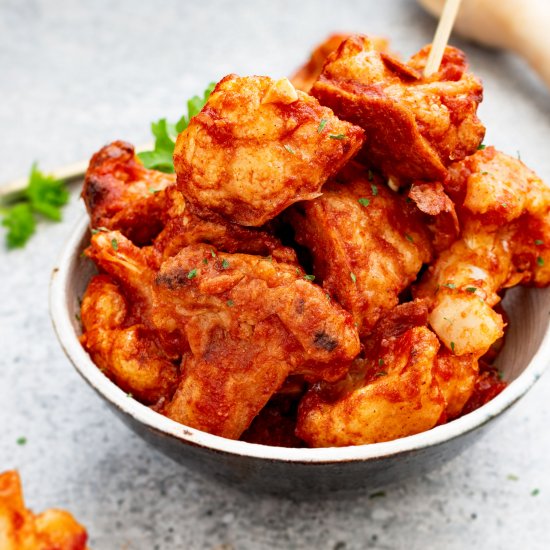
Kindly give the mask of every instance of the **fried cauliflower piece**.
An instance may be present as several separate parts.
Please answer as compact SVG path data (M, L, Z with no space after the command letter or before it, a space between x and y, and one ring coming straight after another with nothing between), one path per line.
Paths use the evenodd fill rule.
M302 271L294 266L249 255L219 253L205 245L192 245L163 263L155 281L156 304L155 323L161 330L170 331L183 326L191 349L183 358L180 383L173 399L163 410L166 415L179 422L227 438L238 438L290 374L305 374L310 380L335 379L342 376L359 350L359 341L350 315L328 299L322 289L305 279Z
M295 201L316 198L325 181L339 170L359 149L364 141L363 130L347 122L340 121L328 108L320 106L314 98L295 89L287 79L275 81L267 77L240 77L231 74L219 82L202 111L192 119L187 129L178 136L174 154L174 160L179 188L189 201L220 214L233 222L247 226L261 226Z
M146 169L135 154L133 146L123 141L115 141L94 154L87 170L82 193L83 198L90 217L92 229L102 227L119 231L138 244L146 244L159 233L163 226L163 213L165 206L164 190L175 183L175 175Z
M431 308L429 320L432 327L446 346L456 355L474 354L477 358L486 353L492 344L503 335L504 323L502 316L492 308L500 301L500 291L520 283L544 287L550 283L550 189L530 170L519 161L488 147L467 159L450 167L450 177L445 183L447 191L455 201L462 228L461 238L440 255L436 262L429 268L415 292L416 296L429 300Z
M84 333L81 338L81 343L88 352L96 365L124 391L128 392L142 402L148 404L154 404L173 394L178 377L178 369L155 341L155 334L144 325L132 319L126 300L117 284L108 275L98 275L91 280L84 295L81 308L81 316Z
M477 108L482 99L482 86L478 79L468 72L464 54L455 48L447 47L438 72L427 78L422 74L430 48L426 46L405 63L387 54L378 52L371 40L362 36L352 36L339 46L337 51L330 54L319 78L310 91L322 105L330 107L337 116L365 129L367 140L359 157L397 182L409 182L417 180L442 181L447 173L446 166L475 152L484 137L485 129L476 116Z
M445 416L445 401L433 372L439 348L437 337L425 326L426 310L420 303L408 303L397 307L380 322L365 343L365 350L361 359L356 359L346 379L334 384L322 383L313 386L301 401L298 412L297 435L313 447L345 446L387 441L421 432L432 428Z
M226 220L220 215L205 209L197 208L186 202L180 191L174 188L166 190L167 205L166 214L167 221L164 228L154 241L154 247L165 259L176 254L183 248L191 244L204 243L229 253L242 253L266 256L271 256L277 260L287 263L297 263L296 253L292 248L283 246L280 241L265 229L244 227Z
M88 536L84 527L77 522L71 514L63 510L55 509L50 509L40 514L35 514L25 507L19 474L15 471L8 471L0 474L0 549L5 550L85 550Z
M399 294L415 280L423 264L429 262L432 256L429 235L419 211L403 197L387 188L380 178L352 163L324 187L322 196L295 206L288 217L295 230L295 238L298 243L308 248L313 258L314 268L313 272L325 290L352 314L361 336L367 336L382 315L397 305Z
M323 42L316 47L307 63L298 69L294 75L290 79L295 88L304 92L309 92L312 86L318 78L322 71L324 65L328 56L339 47L341 43L352 35L348 34L332 34ZM375 49L380 52L389 53L389 41L385 38L381 37L371 36L370 39Z

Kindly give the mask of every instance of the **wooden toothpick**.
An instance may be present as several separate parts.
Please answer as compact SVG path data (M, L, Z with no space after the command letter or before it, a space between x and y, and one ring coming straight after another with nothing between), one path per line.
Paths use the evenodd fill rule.
M424 76L428 77L438 71L457 15L460 6L461 0L446 0L438 26L433 40L432 45L424 71Z

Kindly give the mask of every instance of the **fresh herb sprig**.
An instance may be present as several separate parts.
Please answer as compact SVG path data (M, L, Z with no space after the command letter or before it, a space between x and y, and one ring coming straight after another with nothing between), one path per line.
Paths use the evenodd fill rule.
M182 116L176 123L169 123L165 117L151 124L151 129L152 133L155 138L155 145L153 151L145 151L137 154L146 168L155 169L167 173L174 173L173 156L176 138L179 134L188 127L190 120L202 110L215 86L217 83L212 82L207 87L202 96L195 96L187 101L187 114Z
M36 217L40 215L53 221L61 221L61 208L69 201L69 194L65 182L52 175L47 175L39 170L36 162L33 163L26 188L15 194L8 195L0 205L0 214L2 218L2 225L7 228L6 239L6 246L10 249L23 247L36 230Z

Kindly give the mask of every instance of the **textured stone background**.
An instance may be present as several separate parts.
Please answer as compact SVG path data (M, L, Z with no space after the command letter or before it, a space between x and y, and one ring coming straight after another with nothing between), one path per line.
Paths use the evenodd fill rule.
M48 315L48 278L53 262L83 209L75 195L61 224L43 224L25 250L0 254L0 470L17 467L22 473L29 505L38 510L48 506L68 507L89 528L92 549L205 549L308 548L335 550L371 548L388 549L550 548L550 515L550 376L546 375L491 433L465 454L441 470L387 490L385 497L302 503L235 493L170 462L127 430L75 373L55 340ZM304 1L203 2L4 0L0 1L0 181L25 175L34 159L47 169L85 158L108 141L121 137L137 144L149 141L149 121L165 115L174 119L181 113L185 99L228 72L286 75L304 60L312 46L334 30L371 32L391 36L394 48L407 56L431 39L435 24L410 0ZM469 53L474 70L484 79L486 93L481 115L488 128L487 141L513 154L520 150L522 158L550 182L550 95L517 58L455 42ZM21 435L27 438L26 446L15 443Z

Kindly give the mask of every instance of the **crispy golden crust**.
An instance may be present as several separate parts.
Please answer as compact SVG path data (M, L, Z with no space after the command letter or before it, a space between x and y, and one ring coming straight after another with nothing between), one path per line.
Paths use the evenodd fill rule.
M309 391L300 403L296 434L311 446L320 447L354 445L386 441L414 434L434 427L445 413L445 402L433 372L439 345L437 338L425 325L426 309L421 303L411 303L396 307L378 326L366 342L363 357L355 362L347 378L335 384L318 384Z
M312 86L318 78L322 71L324 65L328 56L339 47L342 42L351 36L350 34L332 34L323 42L316 47L312 53L308 62L298 69L294 75L290 79L295 88L304 92L309 92ZM370 36L370 39L375 49L381 52L389 53L389 42L386 38Z
M424 225L420 212L403 197L390 190L378 177L356 165L348 165L338 176L324 187L322 196L296 206L288 217L294 227L296 241L310 250L314 264L314 274L322 284L324 289L352 314L362 336L367 336L382 314L397 305L399 294L415 279L423 264L431 260L431 248L429 234Z
M422 77L422 70L426 62L429 46L420 51L406 64L387 54L377 52L371 41L367 37L353 36L347 40L329 57L321 75L310 91L322 104L330 107L336 115L366 129L367 140L360 157L395 181L408 182L416 180L441 181L446 177L446 167L451 163L473 153L483 140L485 129L476 116L477 105L482 101L482 87L479 81L468 72L464 54L455 48L447 47L439 72L429 77Z
M358 150L363 142L363 131L357 127L337 119L330 109L320 106L314 98L295 90L287 79L275 81L267 77L241 77L230 75L219 82L202 111L190 121L189 127L178 136L174 156L174 162L178 178L178 186L189 201L216 212L237 223L248 226L261 226L295 201L316 198L327 178L336 173Z
M167 332L177 327L184 327L191 351L184 355L181 380L173 400L164 409L165 414L180 422L225 437L238 438L269 399L281 386L290 373L305 373L311 380L334 379L343 375L349 364L359 351L359 341L350 316L339 307L328 300L321 289L304 279L302 271L293 266L248 255L216 253L210 246L197 245L188 247L162 265L156 279L156 301L155 324Z
M8 471L0 474L0 549L5 550L86 550L87 534L85 528L77 522L71 514L63 510L50 509L40 514L35 514L25 507L19 475L16 471Z
M81 315L84 332L81 342L99 368L122 389L146 404L154 404L172 395L178 378L178 369L155 341L155 334L143 324L136 324L118 285L108 275L98 275L91 280L82 301Z
M503 335L504 323L502 316L492 308L500 301L500 290L521 283L527 283L542 286L550 284L550 189L519 161L496 151L492 148L488 148L451 167L450 177L445 183L447 191L454 199L462 228L461 237L430 266L415 292L416 296L429 300L431 305L430 324L444 344L457 355L475 354L477 358L487 352L491 345Z
M146 169L134 153L134 147L122 141L116 141L104 147L92 157L86 175L82 195L90 217L92 228L102 227L119 230L126 236L139 244L148 243L163 227L163 214L165 203L163 190L175 183L175 175Z

